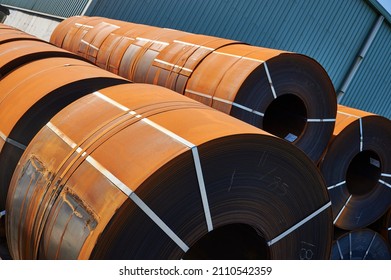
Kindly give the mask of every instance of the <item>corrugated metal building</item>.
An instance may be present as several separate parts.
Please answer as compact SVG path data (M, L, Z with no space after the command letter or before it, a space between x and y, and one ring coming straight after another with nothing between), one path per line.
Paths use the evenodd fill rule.
M341 104L376 113L391 118L391 15L375 0L331 0L323 1L301 0L189 0L56 0L49 1L41 0L0 0L1 3L14 10L50 17L58 21L65 17L80 14L102 16L140 23L176 29L238 40L254 45L303 53L316 59L328 72L338 93Z

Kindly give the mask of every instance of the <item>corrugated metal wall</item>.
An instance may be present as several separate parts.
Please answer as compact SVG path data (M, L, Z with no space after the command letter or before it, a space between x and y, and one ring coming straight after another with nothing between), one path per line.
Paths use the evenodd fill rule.
M0 0L0 3L3 4L28 10L54 16L55 17L65 18L76 15L80 15L84 10L89 2L89 0Z
M324 1L302 0L199 0L149 0L145 1L137 0L97 0L94 7L88 11L86 15L96 15L152 25L177 29L239 40L255 45L298 52L311 56L321 63L329 74L336 89L340 88L345 77L378 17L378 11L372 7L368 1L362 0L332 0ZM386 50L391 44L391 28L386 20L382 27L382 31L376 36L376 41L360 67L360 78L356 77L345 93L343 103L351 106L381 114L391 119L391 109L385 107L386 101L390 94L389 86L390 82L376 83L362 72L370 72L371 65L383 73L390 74L389 64L384 63L378 64L377 59L388 54ZM369 104L368 98L373 98Z

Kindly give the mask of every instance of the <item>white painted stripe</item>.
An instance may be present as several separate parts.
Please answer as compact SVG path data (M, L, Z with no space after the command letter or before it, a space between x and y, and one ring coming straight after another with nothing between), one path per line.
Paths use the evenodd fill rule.
M167 42L159 41L151 39L139 37L136 37L136 40L144 41L149 42L155 43L163 45L169 45L169 43Z
M109 103L113 105L121 110L126 111L124 112L130 111L130 109L123 105L110 98L103 94L98 91L94 92L93 94L96 96Z
M268 80L273 94L275 100L277 97L277 95L274 88L271 77L269 70L267 66L267 64L265 61L264 65L265 71L267 75Z
M0 218L6 215L6 210L4 210L0 212Z
M191 43L178 40L173 40L174 43L177 43L189 46L191 46L199 48L206 49L212 51L216 50L215 49L208 47L196 44Z
M274 244L285 237L289 234L297 229L315 217L331 206L331 202L329 202L323 206L319 209L314 212L307 217L290 228L273 239L267 242L268 246L270 246Z
M88 25L77 23L74 24L79 27L83 27L92 28L90 29L95 28L93 26L89 25Z
M81 42L87 45L96 50L99 50L99 48L88 42L82 39Z
M154 61L159 63L163 64L176 68L192 73L194 71L191 69L187 68L177 65L171 63L158 59L154 59Z
M345 181L341 181L343 182L340 182L334 185L328 187L327 189L330 190L343 185L347 182Z
M363 149L363 131L362 122L362 118L359 119L360 135L360 153Z
M334 122L336 121L335 117L334 119L330 118L331 119L307 119L307 122Z
M164 231L185 253L189 248L165 223L136 195L130 188L115 176L92 157L89 156L85 159L103 175L110 181L120 190L126 195L146 214L154 221L156 225Z
M201 164L197 147L196 146L192 148L192 152L194 160L197 177L199 185L204 212L206 220L207 226L209 232L213 230L213 226L212 221L209 205L206 191Z
M383 184L388 187L391 188L391 184L384 181L380 179L378 181L382 184Z
M386 177L391 177L391 174L383 173L381 173L381 176Z
M212 99L212 96L199 92L187 89L186 88L185 92L189 92L188 93L196 95L210 99Z
M340 245L337 239L337 246L340 256L341 260L345 259L344 258L341 250Z
M50 129L58 136L67 144L73 149L77 147L77 144L66 135L59 129L53 124L50 122L49 122L45 125Z
M185 253L189 250L189 247L171 230L145 203L134 193L131 194L130 198L139 208L143 210L145 214L147 214L149 218L151 218L153 222L161 228Z
M376 233L374 233L373 237L369 245L363 258L363 260L365 260L367 255L368 255L370 249L373 243L376 236Z
M337 216L333 222L333 224L335 224L339 218L346 206L349 202L352 197L352 195L350 195L348 199L346 201L344 205L339 212Z

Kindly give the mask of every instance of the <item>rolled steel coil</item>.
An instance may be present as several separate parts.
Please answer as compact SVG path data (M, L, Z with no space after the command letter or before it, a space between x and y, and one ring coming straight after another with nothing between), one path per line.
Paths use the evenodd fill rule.
M12 71L25 64L33 61L51 57L63 57L78 58L78 56L73 53L69 52L42 41L26 40L18 40L14 41L9 41L5 43L0 43L0 79Z
M372 224L384 214L391 205L391 121L384 117L345 106L339 105L335 130L333 138L319 167L326 181L332 203L333 217L335 226L348 230L358 229Z
M359 229L346 233L340 237L333 243L331 255L330 259L335 260L387 260L391 259L391 253L390 248L387 243L382 236L378 233L372 230L368 229Z
M323 178L313 162L299 149L283 140L199 103L161 87L143 84L124 84L105 88L80 98L56 114L37 134L27 147L14 173L7 200L7 237L12 257L16 259L244 259L260 258L281 259L329 259L332 230L330 203Z
M380 231L382 235L388 243L391 248L391 206L390 208L387 212L382 221L382 226Z
M315 60L303 55L247 45L241 42L169 29L153 27L103 18L73 17L61 22L51 36L51 43L77 53L104 68L136 82L142 82L160 85L174 90L287 140L300 148L315 162L319 160L329 141L334 127L337 103L334 88L325 70Z
M22 40L27 40L42 41L42 40L32 35L30 35L22 31L4 24L0 24L0 44L6 43L6 42Z
M4 210L8 187L14 170L25 148L38 131L59 111L67 105L84 95L104 87L128 82L127 80L100 69L91 64L78 59L54 57L42 59L25 64L11 72L0 80L0 210Z

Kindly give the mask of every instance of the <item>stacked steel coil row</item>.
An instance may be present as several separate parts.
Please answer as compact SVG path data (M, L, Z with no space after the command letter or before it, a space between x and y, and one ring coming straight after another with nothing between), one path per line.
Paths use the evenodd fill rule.
M213 258L328 259L331 247L332 225L331 205L324 180L313 161L297 147L264 131L162 87L132 83L56 48L39 41L17 39L3 44L15 44L15 53L0 54L0 61L10 56L7 68L0 80L0 132L1 207L5 208L7 242L13 259L200 259Z
M51 42L58 46L73 52L87 59L101 67L136 82L155 84L169 88L246 122L287 140L300 148L315 162L319 160L329 142L334 126L336 114L336 98L333 86L325 70L314 60L304 55L283 51L251 46L241 42L208 36L97 17L72 17L61 22L51 35Z

